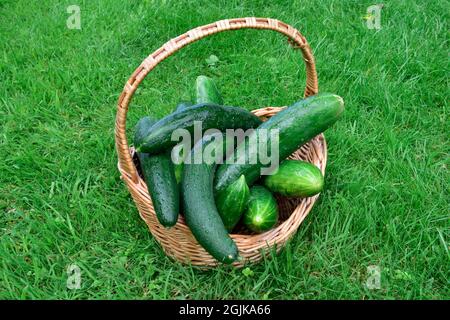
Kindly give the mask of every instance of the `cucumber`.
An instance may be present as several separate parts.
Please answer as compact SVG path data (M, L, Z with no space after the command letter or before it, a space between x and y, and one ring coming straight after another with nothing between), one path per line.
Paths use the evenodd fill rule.
M314 165L307 162L296 160L286 160L281 163L276 173L268 176L264 179L264 183L267 188L273 192L289 197L308 197L316 194L322 191L324 182L324 178L320 170Z
M183 144L177 144L172 150L171 158L174 166L174 170L177 183L179 184L181 181L182 176L183 168L184 153Z
M344 104L342 98L336 95L328 93L321 93L297 102L289 107L281 111L262 124L251 134L259 140L262 137L266 137L266 133L264 129L279 129L279 159L283 160L305 143L335 123L342 113L344 109ZM246 142L241 143L230 157L236 161L233 163L225 163L219 166L216 173L215 182L215 190L218 191L222 190L235 181L244 173L247 182L250 187L260 176L263 165L259 160L253 163L246 160L257 156L258 152L258 144L249 144L247 139ZM267 142L267 150L270 150L271 141L270 136Z
M175 176L173 165L170 157L170 153L166 152L160 154L152 155L145 153L138 153L138 155L148 189L158 221L165 227L169 228L176 224L179 212L179 188Z
M196 78L195 95L193 99L197 104L202 103L212 103L221 105L223 102L222 98L214 82L211 78L204 76L200 76ZM174 163L175 169L175 174L178 182L180 182L183 168L183 163L180 162L184 159L183 149L178 145L173 148L172 158L177 161ZM176 108L176 112L181 111L193 105L193 103L189 101L180 101Z
M179 189L176 180L173 165L170 156L167 152L154 155L139 152L137 153L141 167L154 208L158 221L165 227L170 227L176 224L179 212ZM135 145L143 136L151 131L152 125L157 121L149 117L144 117L138 121L135 130L134 141Z
M238 255L238 250L236 245L230 237L218 212L214 201L213 186L213 177L215 169L215 163L203 163L191 163L185 163L183 172L182 185L182 191L183 205L186 222L199 244L217 260L224 263L231 263L237 259ZM202 151L207 147L217 145L221 142L216 139L211 139L211 136L206 136L201 140L199 140L191 151L192 156L196 149Z
M231 232L232 230L239 221L246 207L249 195L249 188L246 182L244 174L240 178L225 189L216 195L216 203L218 211L227 230Z
M184 154L182 146L182 144L180 144L175 146L172 150L172 159L174 163L174 169L176 178L178 185L181 181L182 174L183 168L183 164L182 162L184 158ZM180 101L177 105L175 112L184 110L185 109L192 106L192 102L188 101Z
M223 104L223 100L219 91L213 80L206 76L202 75L197 77L196 81L195 92L195 96L193 100L198 104L203 103L212 103L216 104L221 105Z
M149 133L151 128L157 121L154 119L148 116L141 118L137 123L134 130L134 138L133 140L134 146L141 144L144 139Z
M153 125L151 132L144 138L142 143L136 145L137 150L141 152L158 153L175 145L178 141L172 141L171 137L174 130L179 129L186 129L192 136L194 132L194 122L201 121L202 128L202 132L208 129L213 128L220 130L241 128L244 129L254 128L261 124L261 120L250 112L241 108L211 104L199 104L191 107L188 107L183 110L170 114Z
M258 232L262 232L270 229L277 223L278 219L278 208L277 203L274 197L271 192L262 186L255 185L251 188L249 197L247 210L244 214L243 221L246 226L253 231Z

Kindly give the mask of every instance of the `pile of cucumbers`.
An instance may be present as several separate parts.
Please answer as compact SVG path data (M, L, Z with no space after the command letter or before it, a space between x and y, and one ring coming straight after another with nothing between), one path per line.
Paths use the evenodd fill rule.
M273 193L288 197L308 197L321 192L324 182L323 173L314 165L300 160L284 160L297 149L335 123L345 108L341 97L328 93L321 93L299 101L284 109L264 122L250 112L242 108L223 105L223 100L213 80L205 76L199 76L196 81L192 102L184 101L180 102L173 113L157 121L148 116L139 120L135 129L134 144L158 221L165 227L170 228L176 224L180 213L184 214L185 220L199 244L217 260L224 263L231 263L239 258L237 246L229 235L239 224L255 232L264 232L274 227L278 221L278 206ZM281 163L268 175L261 176L262 161L248 161L253 154L257 160L258 144L248 141L258 141L266 130L278 129L278 150ZM172 132L177 129L183 129L193 135L196 121L201 121L203 132L207 131L202 137L193 143L191 150L186 150L176 141L172 141ZM226 129L254 129L251 133L256 140L245 139L234 148L229 148L235 144L225 134ZM221 150L216 153L213 161L192 161L194 155L209 150ZM218 129L213 133L207 135L208 129ZM263 141L269 146L270 138Z

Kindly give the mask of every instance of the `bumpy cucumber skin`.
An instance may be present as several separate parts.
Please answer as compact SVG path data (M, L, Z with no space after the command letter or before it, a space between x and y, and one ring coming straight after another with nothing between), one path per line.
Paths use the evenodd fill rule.
M223 104L223 100L221 95L214 81L210 78L202 75L197 77L196 82L196 86L195 91L196 95L195 100L197 104L204 103L212 103L216 104L221 105Z
M262 132L258 129L279 129L279 159L283 160L305 143L334 124L344 111L344 104L342 98L336 95L328 93L321 93L297 102L289 107L281 111L262 124L253 132L258 138ZM260 176L260 169L264 166L259 162L255 164L250 164L241 156L235 164L225 163L219 166L216 173L215 182L215 190L218 191L222 190L235 181L244 173L248 184L250 187ZM232 156L236 158L235 154L246 156L258 153L257 145L241 143L237 148ZM268 151L271 143L270 137L268 140Z
M281 163L276 173L268 176L264 179L264 183L267 188L273 192L289 197L309 197L321 192L323 188L324 178L320 170L314 165L307 162L296 160L286 160Z
M242 108L209 104L200 104L190 107L188 107L183 110L170 114L153 125L151 131L141 144L136 145L137 150L141 152L158 153L174 146L177 142L171 140L172 132L177 129L187 129L192 135L194 128L194 121L201 121L203 131L212 128L220 130L240 128L244 129L255 128L261 124L261 120L250 112Z
M250 194L247 207L247 211L245 212L243 217L243 221L246 226L253 231L258 232L263 232L268 230L272 228L277 223L278 219L278 208L277 203L275 199L269 190L262 186L253 186L250 190Z
M169 153L163 153L154 155L150 155L146 153L138 153L139 158L144 176L158 221L165 227L169 228L175 225L178 219L180 198L179 193L179 188L175 176L173 165Z
M199 244L217 260L224 263L231 263L237 259L238 255L238 250L236 245L229 235L221 219L214 201L213 186L213 177L215 169L215 164L208 164L204 163L198 164L191 163L191 164L186 163L184 166L182 182L182 190L183 206L186 222ZM193 148L204 148L208 143L205 138L197 143Z
M218 211L227 230L228 230L230 233L239 221L244 211L245 211L250 192L244 176L243 174L239 179L223 190L216 195L216 203Z

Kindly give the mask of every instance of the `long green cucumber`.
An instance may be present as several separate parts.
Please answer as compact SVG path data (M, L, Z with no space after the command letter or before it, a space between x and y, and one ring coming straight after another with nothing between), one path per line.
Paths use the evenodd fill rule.
M199 104L171 114L162 119L153 125L151 132L145 137L144 141L136 146L137 150L141 152L156 153L166 150L175 145L178 141L172 141L172 133L177 129L186 129L192 136L194 132L194 122L201 122L202 132L208 129L214 128L222 131L226 129L235 129L240 128L245 129L254 128L261 124L261 120L250 112L242 108L209 104Z
M152 155L145 153L138 153L145 180L150 194L155 212L159 222L165 227L171 227L176 224L179 212L179 188L176 179L172 162L170 157L170 153L166 152L160 154Z
M153 155L146 153L137 152L142 170L158 221L165 227L170 227L176 224L179 212L179 188L176 181L174 169L170 156L167 152ZM151 131L151 127L157 121L149 117L145 117L140 120L136 126L134 139L135 143L141 139L143 135Z
M199 244L217 260L224 263L231 263L237 259L238 255L238 250L236 245L229 235L219 214L214 200L213 185L213 177L216 165L216 161L195 163L192 161L187 161L184 166L182 182L182 190L183 206L186 222ZM197 142L191 152L192 159L194 159L194 152L202 152L207 147L223 147L222 142L217 139L207 140L212 136L206 136Z
M271 136L263 129L271 130L278 129L278 159L282 161L302 145L320 133L324 131L337 121L344 109L344 104L342 98L336 95L328 93L321 93L300 101L281 111L259 126L252 134L258 141L268 135L266 150L270 150L272 142ZM261 170L264 166L259 159L258 154L259 148L257 143L252 144L247 142L251 140L251 136L246 142L241 143L230 157L234 160L233 164L228 161L218 167L215 178L215 189L218 191L222 190L235 181L242 175L245 175L249 187L261 176ZM255 157L259 160L254 163L247 160Z

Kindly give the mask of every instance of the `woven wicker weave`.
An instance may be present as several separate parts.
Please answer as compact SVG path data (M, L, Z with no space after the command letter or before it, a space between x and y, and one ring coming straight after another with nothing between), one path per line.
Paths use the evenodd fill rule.
M141 217L147 224L152 234L162 246L166 254L182 262L194 265L207 266L217 265L217 261L213 258L199 245L186 225L181 215L176 225L169 229L162 227L157 221L149 194L145 183L141 178L133 158L133 149L128 146L126 135L126 116L131 98L139 85L147 75L151 71L162 61L183 47L207 36L223 31L247 28L274 30L286 36L291 44L296 49L300 49L306 66L306 87L303 96L308 96L318 93L317 75L313 56L306 40L298 30L278 20L267 18L248 17L223 20L193 29L169 41L146 58L134 72L126 83L118 102L115 132L116 147L119 159L118 166L122 178L125 182L139 211ZM280 223L272 229L262 234L239 233L231 235L238 247L240 254L244 259L233 264L240 267L249 262L255 262L261 259L263 254L270 248L276 246L276 250L280 249L295 232L313 206L318 196L302 199L278 199L280 210ZM327 158L327 151L325 137L321 134L292 154L291 158L305 160L315 164L324 174ZM282 109L281 107L268 107L252 111L261 118L267 118L272 116Z

